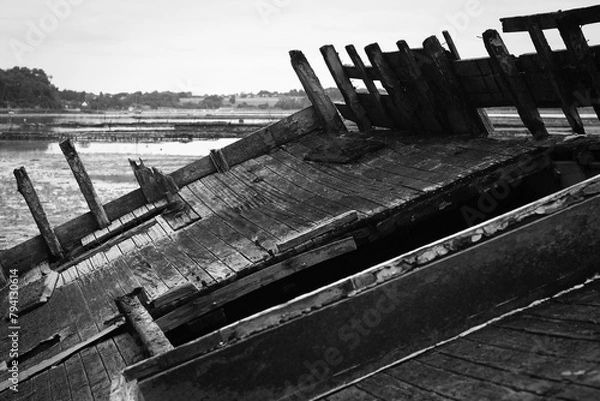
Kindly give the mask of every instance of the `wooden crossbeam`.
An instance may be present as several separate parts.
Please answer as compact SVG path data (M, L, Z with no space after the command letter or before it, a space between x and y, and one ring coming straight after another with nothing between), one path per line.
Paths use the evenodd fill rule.
M355 121L362 132L368 131L372 128L372 124L366 111L360 101L349 77L335 48L331 45L324 45L320 50L336 84L343 96L346 104L355 116Z
M558 28L558 19L565 17L572 18L574 22L580 25L585 25L600 22L600 5L563 11L506 18L500 18L503 26L503 31L507 33L514 32L527 32L530 26L534 24L538 25L542 30Z
M503 82L506 87L521 118L528 129L536 139L542 139L548 136L547 130L531 94L525 83L517 66L514 58L509 52L498 32L494 30L487 30L483 35L485 46L492 60L494 67L499 73Z
M379 45L376 43L366 46L365 51L372 65L378 72L381 78L381 82L386 90L393 99L396 107L393 114L397 116L402 128L417 132L426 131L417 114L417 109L413 103L413 99L407 95L400 80L397 75L396 72L385 57Z
M569 15L558 19L558 28L567 50L577 69L583 76L587 84L586 86L591 90L592 94L590 101L599 119L600 117L600 70L593 55L579 24L576 18ZM585 96L583 93L578 95Z
M292 50L290 53L291 63L300 81L320 120L322 125L327 131L334 132L343 132L347 131L335 105L327 95L318 78L302 52L298 50Z
M71 140L68 139L60 143L60 147L70 167L82 193L97 223L99 228L105 228L110 225L110 221L102 204L98 196L91 180Z
M555 56L541 28L536 22L529 26L528 31L538 54L543 68L550 78L555 93L561 101L563 111L569 124L575 133L580 134L585 134L583 123L579 114L572 95L567 88L564 77L562 75L560 68L555 61Z
M17 181L18 190L24 198L27 204L51 256L55 259L62 259L64 255L62 247L54 231L49 222L46 214L43 208L36 191L24 166L19 169L15 169L14 174Z

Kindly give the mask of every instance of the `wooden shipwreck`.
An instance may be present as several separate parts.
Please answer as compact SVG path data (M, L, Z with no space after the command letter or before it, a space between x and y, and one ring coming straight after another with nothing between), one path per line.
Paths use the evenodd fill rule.
M538 53L513 57L495 30L482 35L490 57L462 61L450 35L444 33L448 51L432 36L418 50L399 40L396 51L384 52L377 43L366 47L367 64L352 45L346 48L353 65L345 65L332 45L320 50L346 102L331 103L302 52L291 51L292 64L313 105L168 175L134 160L130 162L141 189L102 205L71 142L60 144L91 211L58 227L51 227L24 167L14 174L42 234L0 254L4 319L0 337L2 355L0 400L218 400L561 399L598 399L600 395L600 287L593 281L600 271L600 162L600 139L578 111L589 106L600 117L600 47L588 45L580 26L600 22L600 6L583 9L504 19L505 32L528 31ZM496 131L484 109L492 107L515 107L528 136ZM539 108L562 108L570 134L548 123ZM543 34L548 29L559 29L567 50L553 52ZM366 91L357 91L355 79L363 81Z

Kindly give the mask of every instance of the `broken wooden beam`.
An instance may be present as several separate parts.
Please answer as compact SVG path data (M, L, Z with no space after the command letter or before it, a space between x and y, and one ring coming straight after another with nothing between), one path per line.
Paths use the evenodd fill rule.
M576 68L580 73L586 84L587 89L592 93L584 94L580 93L575 95L576 97L588 99L600 120L600 70L596 62L595 57L591 50L576 18L568 15L558 19L557 23L560 34L566 46L568 52Z
M420 132L426 130L419 118L417 114L417 109L413 103L413 100L406 93L402 84L395 71L386 58L380 47L376 42L365 47L365 51L372 65L378 72L381 79L381 83L392 98L396 107L392 114L398 118L401 128L415 132Z
M383 102L381 94L374 81L370 76L362 59L353 45L346 46L346 50L354 65L358 71L368 91L373 104L382 119L389 121L387 125L392 126L394 120L385 106Z
M171 350L174 348L161 329L156 323L148 311L140 301L135 293L120 298L117 302L119 308L124 315L127 321L132 327L138 335L140 339L151 356L159 355Z
M347 131L335 105L326 93L314 71L308 62L304 54L298 50L292 50L290 53L291 63L301 83L319 118L324 129L331 132L343 132Z
M24 198L29 208L32 215L52 258L57 259L62 259L64 255L62 247L54 231L49 222L46 214L43 208L36 191L24 166L19 169L15 169L14 174L17 181L18 190Z
M100 229L108 227L110 225L110 221L94 187L92 182L71 140L68 139L60 143L60 147L70 167L82 193L86 202L88 205Z
M163 331L167 332L219 308L232 301L272 283L283 279L308 268L339 256L344 255L357 249L354 239L350 237L320 247L290 258L265 268L257 272L239 279L224 287L202 296L158 318L156 322ZM188 292L182 291L182 296L189 297ZM173 299L169 302L173 304Z
M283 252L316 238L322 235L333 231L358 220L358 215L357 211L353 210L325 221L315 227L310 228L310 229L284 241L277 243L278 252Z
M173 178L169 175L164 174L156 168L149 168L145 166L143 160L140 159L139 164L130 159L129 162L131 167L143 193L148 203L153 203L166 198L168 194L175 194L179 192L179 188Z
M224 173L229 171L230 167L221 149L215 150L210 150L209 156L215 168L218 173Z
M482 120L475 106L471 105L465 94L464 89L454 68L453 62L446 51L441 44L436 36L431 36L424 41L423 46L426 55L430 58L434 68L430 69L437 77L437 82L442 84L437 86L439 91L444 94L444 99L442 102L447 105L447 110L450 127L453 133L468 133L473 136L486 136L489 134L487 126Z
M491 57L493 66L497 70L501 77L503 82L506 87L519 114L525 125L536 139L542 139L548 137L548 132L533 98L523 78L514 58L509 52L498 32L494 30L487 30L483 35L484 43L487 51Z
M326 45L319 48L322 54L331 74L347 105L355 116L355 121L362 132L368 131L372 128L372 124L366 111L359 99L356 91L349 77L335 48L331 45Z
M542 68L548 75L552 84L554 92L561 101L561 106L569 124L575 133L580 134L585 134L585 130L572 95L566 85L560 69L555 60L554 54L541 28L537 23L532 23L529 27L528 31L533 43L540 58Z

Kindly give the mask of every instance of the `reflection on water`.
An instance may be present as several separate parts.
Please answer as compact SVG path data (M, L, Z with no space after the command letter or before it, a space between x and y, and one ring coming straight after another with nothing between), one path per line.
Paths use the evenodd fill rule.
M0 249L11 247L38 234L37 228L21 195L17 192L15 180L12 172L16 168L25 166L31 178L50 221L53 226L59 225L79 215L88 211L87 207L58 144L54 142L29 141L0 141L0 228ZM211 149L219 149L232 143L237 139L217 139L213 140L195 140L188 142L142 143L74 142L103 204L113 200L137 188L138 186L127 159L142 158L147 165L169 173L207 155Z

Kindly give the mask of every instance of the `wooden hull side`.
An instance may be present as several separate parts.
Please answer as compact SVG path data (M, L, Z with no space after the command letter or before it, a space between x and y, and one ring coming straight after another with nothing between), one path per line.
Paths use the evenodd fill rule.
M355 289L358 278L338 283L295 302L304 315L299 318L287 321L286 307L265 312L269 317L261 332L244 337L237 334L235 325L221 331L224 342L237 336L241 340L139 381L139 390L146 401L176 399L231 400L265 400L309 399L335 389L411 354L457 335L466 330L510 311L578 284L599 272L600 216L596 211L600 205L600 196L595 196L559 212L536 220L474 246L361 292ZM340 300L322 308L318 308L318 301L336 297ZM252 322L239 324L247 328Z

